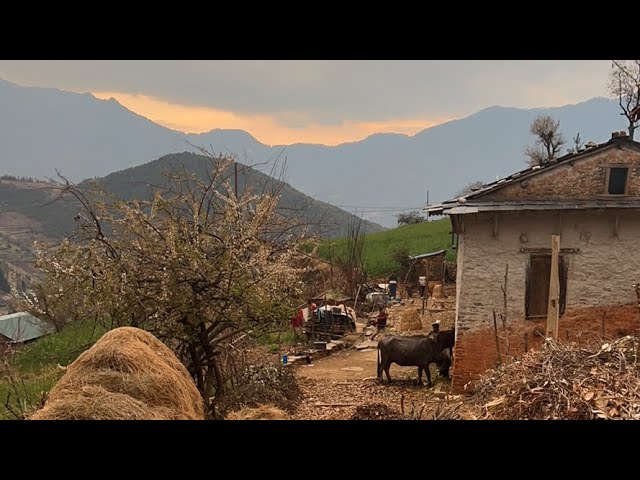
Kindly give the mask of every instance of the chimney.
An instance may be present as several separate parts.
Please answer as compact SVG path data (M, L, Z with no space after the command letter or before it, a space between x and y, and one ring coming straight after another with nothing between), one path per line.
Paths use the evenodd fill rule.
M622 138L626 138L628 137L628 133L625 131L616 131L611 133L611 139Z

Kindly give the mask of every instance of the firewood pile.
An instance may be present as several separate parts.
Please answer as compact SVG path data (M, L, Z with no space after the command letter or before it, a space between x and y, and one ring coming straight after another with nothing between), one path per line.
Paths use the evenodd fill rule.
M471 405L477 412L476 418L493 419L640 419L640 376L638 368L638 338L627 336L607 342L598 341L588 346L575 343L562 344L549 339L539 351L530 352L518 360L489 371L476 383L473 396L469 399Z

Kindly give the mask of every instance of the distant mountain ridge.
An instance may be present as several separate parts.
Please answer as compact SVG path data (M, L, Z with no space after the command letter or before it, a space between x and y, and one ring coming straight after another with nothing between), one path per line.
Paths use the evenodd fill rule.
M419 209L425 205L427 192L432 203L448 199L473 180L490 181L522 168L524 164L523 146L534 142L528 127L537 114L546 113L559 120L568 144L578 131L585 141L604 142L612 131L625 129L625 123L615 101L599 98L564 107L527 109L493 106L461 119L450 121L424 130L412 136L389 133L374 134L362 140L334 146L298 143L286 146L267 146L242 130L214 130L201 134L187 134L163 127L127 109L114 100L99 100L89 94L79 94L48 88L22 87L0 79L0 173L41 178L55 176L55 167L74 181L104 175L148 162L166 154L194 150L191 144L216 151L236 154L242 163L257 165L282 155L287 159L287 181L293 187L317 199L358 212L373 221L389 226L395 225L395 215L402 210Z

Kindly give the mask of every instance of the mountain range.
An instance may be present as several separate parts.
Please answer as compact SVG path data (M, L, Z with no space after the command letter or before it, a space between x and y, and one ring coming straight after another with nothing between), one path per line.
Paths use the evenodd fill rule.
M560 120L560 126L568 141L578 132L585 141L604 142L613 131L626 129L617 102L604 98L594 98L578 104L552 108L525 109L493 106L466 117L428 128L414 135L378 133L360 141L331 146L298 143L291 145L265 145L245 131L215 129L203 134L186 134L159 125L129 110L114 100L100 100L89 94L79 94L50 88L24 87L0 79L0 174L40 178L55 177L56 169L73 181L103 176L158 159L166 154L195 150L199 146L211 151L237 154L239 162L261 169L268 160L286 159L286 180L294 188L314 198L353 212L388 227L395 225L395 215L402 210L419 209L425 205L428 191L431 203L450 198L471 181L490 181L524 168L523 146L534 142L528 128L535 116L544 113Z

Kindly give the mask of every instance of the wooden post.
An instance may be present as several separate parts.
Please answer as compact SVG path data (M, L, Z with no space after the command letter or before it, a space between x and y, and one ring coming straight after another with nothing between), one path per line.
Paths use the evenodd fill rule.
M502 360L500 350L498 333L497 322L496 313L494 308L493 313L494 337L495 339L497 355L498 355L498 363L501 364Z
M549 286L549 295L547 317L546 337L550 337L556 340L558 339L559 313L559 272L558 265L559 261L560 239L560 235L552 235L552 247L551 270Z
M528 351L528 334L526 331L524 334L524 352L527 353Z

